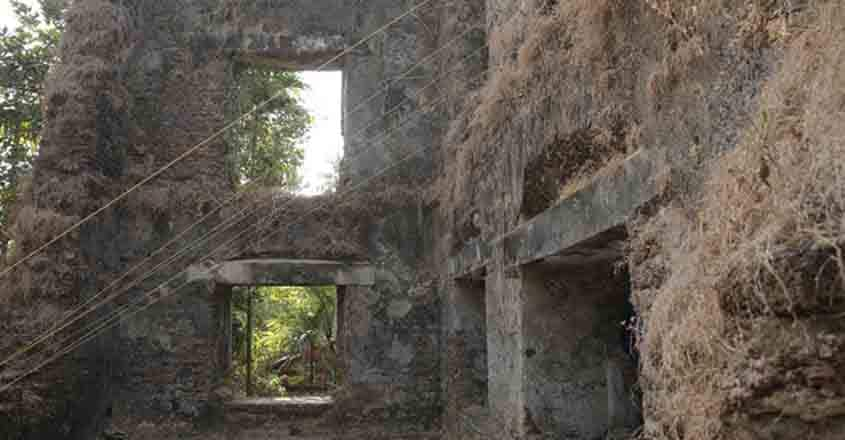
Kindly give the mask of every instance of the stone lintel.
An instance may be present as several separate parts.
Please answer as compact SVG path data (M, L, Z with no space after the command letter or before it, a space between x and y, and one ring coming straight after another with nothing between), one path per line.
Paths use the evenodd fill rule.
M227 285L242 286L260 286L264 285L291 286L350 285L370 286L375 283L375 268L367 263L357 262L344 262L320 260L260 259L225 261L209 271L211 278L218 283Z
M239 60L249 64L263 65L286 70L304 70L315 69L343 52L347 47L346 38L338 35L304 35L293 37L282 33L256 32L236 31L209 34L202 36L203 44L224 49L235 56ZM342 60L338 60L325 67L329 69L338 69L342 67Z
M625 245L627 238L627 230L624 225L609 229L574 245L558 253L530 263L533 269L544 271L557 271L562 266L581 266L612 262L624 257Z
M492 254L492 250L489 244L478 239L473 239L467 243L456 255L452 256L448 259L448 270L451 278L478 278L484 270Z
M506 265L511 267L523 265L554 257L561 263L572 264L583 263L596 258L602 259L622 252L620 245L625 236L624 225L642 207L662 193L668 181L668 168L661 151L639 150L614 169L605 170L587 186L515 229L503 238Z

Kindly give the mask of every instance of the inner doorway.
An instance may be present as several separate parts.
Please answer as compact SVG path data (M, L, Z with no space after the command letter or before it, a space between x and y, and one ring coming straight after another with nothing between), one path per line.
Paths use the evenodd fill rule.
M312 313L313 317L322 316L323 329L331 316L333 322L331 332L322 331L322 335L309 334L318 340L314 345L333 343L334 366L325 381L329 388L341 384L348 385L350 364L347 348L358 343L351 326L347 328L346 317L354 304L350 297L364 298L375 284L375 268L367 262L266 258L231 260L218 264L207 274L215 285L214 302L216 357L215 361L216 379L227 392L217 395L226 408L290 408L294 410L323 411L331 405L331 400L293 399L279 395L306 392L305 388L296 389L295 385L308 384L311 370L308 355L296 365L297 351L310 351L308 338L294 339L295 332L285 333L290 342L283 344L272 325L280 326L281 312L295 316L304 310L313 312L322 306L322 313ZM267 393L272 397L246 399L247 372L253 374L260 368L273 371L282 370L277 379L267 374ZM282 309L280 314L268 314L266 333L246 336L250 325L248 312L250 297L254 313L258 302L262 307ZM272 342L265 358L254 356L252 368L241 367L238 373L238 365L246 365L246 343L261 343ZM263 328L253 314L252 331ZM314 382L319 385L322 381L315 365ZM290 307L267 306L278 303L293 303ZM233 383L240 375L241 383ZM282 383L286 374L287 387ZM300 331L298 336L308 333Z
M339 321L338 310L338 287L331 285L321 286L244 286L233 289L231 304L231 334L232 366L229 379L239 398L266 398L329 395L340 383L340 358L338 350Z
M308 356L296 366L298 351L310 351L308 337L285 344L279 343L280 338L268 337L276 334L272 326L272 314L263 341L275 341L264 360L255 355L251 368L241 367L241 372L237 373L238 361L242 365L246 364L246 342L253 343L260 335L242 336L240 342L236 340L236 333L244 335L249 332L235 326L249 327L249 313L244 318L242 310L249 309L250 297L254 313L258 302L265 301L271 304L289 302L297 305L282 309L293 316L299 311L324 307L323 312L312 316L322 316L323 322L333 319L332 331L315 337L322 339L324 344L334 343L332 374L325 379L330 388L341 384L347 387L352 380L348 375L353 361L348 357L347 347L353 347L358 343L352 327L347 325L347 317L355 304L354 298L366 298L370 289L375 285L375 268L367 262L271 258L230 260L217 265L207 273L214 285L214 316L217 323L215 341L217 381L230 385L221 387L226 393L215 393L227 414L262 412L272 412L279 417L318 416L333 406L333 399L328 392L320 396L308 395L312 391L295 385L308 384L311 371ZM254 373L262 368L277 371L276 378L266 373L268 397L246 397L247 372ZM316 384L320 384L319 374L315 369L313 377ZM253 314L253 332L259 327ZM259 392L256 382L252 382L256 389L248 390L255 394ZM241 383L232 383L239 375L243 378ZM235 358L243 352L242 360Z

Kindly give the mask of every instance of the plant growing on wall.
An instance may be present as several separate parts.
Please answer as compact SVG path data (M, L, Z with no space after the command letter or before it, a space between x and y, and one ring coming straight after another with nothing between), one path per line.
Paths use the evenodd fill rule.
M41 131L45 122L41 102L43 84L50 66L56 61L57 51L64 25L63 16L70 0L39 0L35 8L19 0L10 0L18 25L13 29L0 29L0 252L7 253L10 242L6 229L22 183L30 173L34 157L38 152ZM241 66L237 66L230 96L234 98L228 109L230 121L245 114L227 135L234 180L240 184L267 177L269 184L293 188L299 183L299 168L303 159L302 143L312 122L312 118L298 100L299 91L305 86L295 73ZM258 104L276 96L258 111L249 112Z
M0 28L0 251L5 252L10 240L5 230L10 221L10 211L17 198L19 185L29 173L40 141L40 134L44 121L41 104L42 84L50 66L56 59L56 53L63 25L63 13L68 5L68 0L40 0L37 9L17 0L10 0L18 25L15 29Z
M299 93L305 86L297 74L258 67L238 66L235 73L234 89L230 94L229 117L234 118L244 115L226 135L229 148L231 166L236 184L245 184L260 178L269 180L270 185L294 188L300 183L299 171L304 155L302 144L313 119L299 101Z

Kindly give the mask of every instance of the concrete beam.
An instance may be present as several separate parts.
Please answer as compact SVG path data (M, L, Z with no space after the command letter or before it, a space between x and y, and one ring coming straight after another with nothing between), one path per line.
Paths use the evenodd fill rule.
M456 255L452 256L448 259L448 271L451 278L478 278L481 273L484 269L492 255L492 249L488 242L482 242L477 239L473 239L466 244Z
M256 65L263 65L286 70L307 70L315 68L343 52L347 47L346 40L343 36L335 35L315 35L311 36L303 35L292 37L282 33L256 32L237 31L206 34L197 38L201 40L200 44L224 49L243 62ZM326 67L337 69L342 68L342 60L338 60Z
M617 226L576 244L558 253L531 264L532 268L539 271L556 272L563 266L593 266L598 264L616 261L624 256L625 246L628 235L626 226Z
M619 228L635 215L639 209L662 193L668 183L669 169L661 151L641 150L628 158L617 168L603 172L587 186L517 228L503 238L506 265L513 267L523 265L552 257L564 255L569 263L577 262L579 244L585 249L603 249L599 255L610 255L604 251L619 253L618 244L620 237Z
M209 278L220 284L238 286L264 286L269 285L288 286L352 285L371 286L375 283L375 270L373 266L362 262L345 262L318 260L259 259L229 261L219 264L207 272Z

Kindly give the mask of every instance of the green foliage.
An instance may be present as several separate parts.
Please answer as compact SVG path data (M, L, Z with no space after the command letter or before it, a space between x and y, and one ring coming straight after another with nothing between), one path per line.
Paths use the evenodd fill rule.
M32 8L18 0L10 0L19 24L15 29L0 29L0 249L7 249L10 238L7 233L10 211L16 200L20 181L30 173L34 157L37 153L44 120L41 103L43 84L50 66L57 61L58 48L63 25L63 17L70 0L40 0L37 8ZM262 109L244 117L226 136L230 149L230 160L233 165L233 178L240 185L263 177L269 179L267 183L292 188L299 184L299 168L303 160L302 141L313 121L297 98L304 85L295 73L239 67L236 72L235 90L231 91L235 101L228 109L231 119L250 112L256 105L278 96Z
M40 0L38 12L18 0L10 0L20 26L13 30L0 29L0 227L4 231L0 241L4 248L9 239L5 232L9 219L9 211L16 199L18 184L30 171L33 158L37 151L40 139L40 132L44 121L41 106L42 85L50 66L56 59L56 52L63 26L62 15L68 4L67 0Z
M336 302L336 291L334 286L323 287L258 287L254 297L253 374L256 392L260 395L280 395L283 391L278 375L271 369L271 365L285 355L295 355L304 353L310 347L314 347L326 353L334 353ZM246 374L246 341L248 298L247 291L233 295L233 347L236 366L236 381L243 384ZM302 375L292 378L293 383L306 381L307 371L302 371ZM334 374L333 366L324 364L319 367Z
M255 67L241 68L235 74L235 89L232 96L235 102L230 107L233 117L244 115L226 136L230 151L236 182L242 184L261 178L269 178L270 184L294 188L300 183L299 169L304 157L302 144L313 119L299 101L299 93L305 86L297 74ZM267 103L254 112L255 106Z

